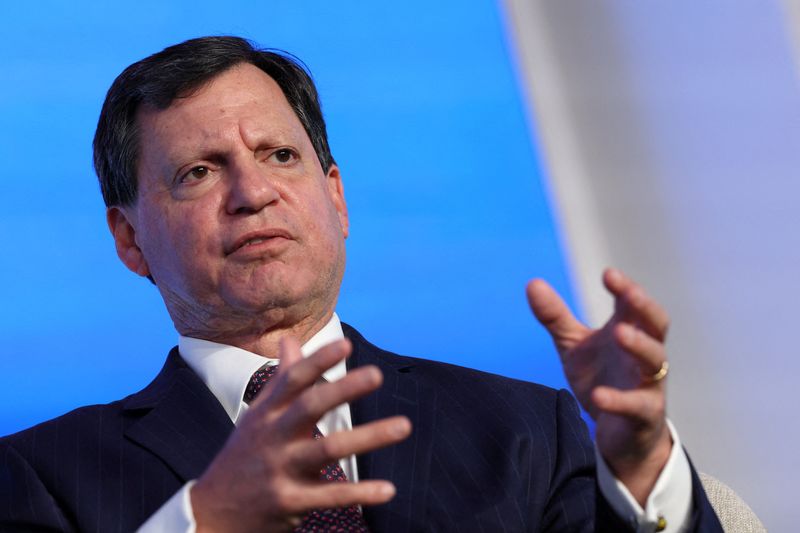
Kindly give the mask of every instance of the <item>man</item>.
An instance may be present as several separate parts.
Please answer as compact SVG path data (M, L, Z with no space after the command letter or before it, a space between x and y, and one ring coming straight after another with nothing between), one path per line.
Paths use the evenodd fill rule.
M322 531L582 531L644 528L718 530L719 525L664 416L666 313L637 286L618 271L607 271L603 281L617 302L615 314L602 330L592 331L574 319L558 296L543 281L532 281L527 290L533 312L552 334L576 396L597 422L598 482L604 497L596 496L594 456L573 400L567 393L452 366L390 354L371 345L333 313L344 268L348 219L341 175L330 153L315 89L305 70L283 55L258 51L241 39L226 37L188 40L128 67L114 82L104 103L95 139L95 162L118 255L129 269L155 283L181 336L158 377L144 390L110 405L86 407L3 440L0 450L0 530L186 531Z

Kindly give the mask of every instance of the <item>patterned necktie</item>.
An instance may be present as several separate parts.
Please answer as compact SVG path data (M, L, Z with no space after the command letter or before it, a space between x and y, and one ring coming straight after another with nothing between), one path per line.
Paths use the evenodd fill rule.
M368 529L358 505L345 508L316 509L309 512L295 531L297 533L312 533L322 532L345 533L368 533ZM244 401L249 404L256 396L261 389L277 371L277 365L262 367L253 374L244 393ZM332 482L347 482L347 477L338 461L324 467L320 472L320 479ZM315 426L313 433L315 439L325 438Z

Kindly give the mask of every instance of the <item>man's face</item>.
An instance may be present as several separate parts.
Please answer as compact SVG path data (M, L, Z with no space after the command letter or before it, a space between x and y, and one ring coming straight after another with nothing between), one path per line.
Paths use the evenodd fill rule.
M138 180L139 192L135 206L109 211L109 221L121 259L134 271L153 276L180 333L218 339L242 329L321 319L333 310L344 267L344 240L348 233L348 221L339 170L334 166L325 175L306 132L276 82L253 65L243 64L224 72L187 98L177 98L167 110L141 109L137 117L140 139Z

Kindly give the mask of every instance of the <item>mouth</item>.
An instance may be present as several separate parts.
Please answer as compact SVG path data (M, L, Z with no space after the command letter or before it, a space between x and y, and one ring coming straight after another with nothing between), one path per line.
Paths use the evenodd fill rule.
M231 245L225 249L225 255L228 256L240 250L260 247L261 246L283 240L291 240L290 234L282 229L275 228L247 233L239 238Z

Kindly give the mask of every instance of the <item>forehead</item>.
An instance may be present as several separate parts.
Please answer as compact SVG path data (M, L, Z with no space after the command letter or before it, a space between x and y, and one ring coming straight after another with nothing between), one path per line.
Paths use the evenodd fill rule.
M143 157L155 147L168 152L182 149L188 146L201 148L207 143L228 140L238 135L248 143L259 137L283 137L296 142L299 135L306 137L305 131L278 84L263 71L250 64L242 64L233 67L215 77L188 96L176 98L168 108L160 110L146 105L138 110L137 118L140 134Z

